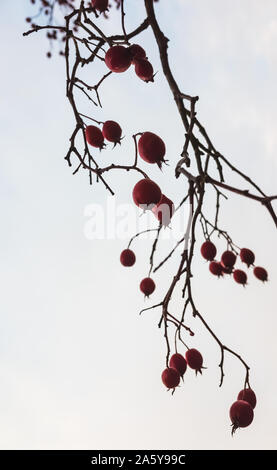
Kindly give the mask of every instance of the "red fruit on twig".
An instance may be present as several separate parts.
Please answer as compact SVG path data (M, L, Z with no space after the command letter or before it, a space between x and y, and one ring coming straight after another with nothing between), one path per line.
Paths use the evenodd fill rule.
M135 264L136 258L135 254L132 250L128 249L124 249L126 250L123 250L120 256L120 261L123 266L128 267L132 266Z
M260 267L255 267L254 270L254 275L260 280L264 282L268 280L268 274L266 270L264 268Z
M153 181L147 178L141 180L134 186L133 191L133 199L136 205L146 210L146 209L150 210L160 201L162 194L160 189L158 185Z
M167 388L169 389L173 389L177 387L179 385L180 381L180 376L176 369L169 367L162 372L162 381Z
M176 353L172 355L172 356L169 363L170 368L172 368L176 370L182 378L187 368L187 363L185 358L180 354L178 353Z
M150 82L148 81L154 82L154 71L152 66L150 62L146 59L136 59L134 60L135 68L135 72L137 76L141 79L146 82Z
M116 73L121 73L125 71L130 67L131 63L131 56L129 52L129 49L119 45L115 46L112 46L106 53L105 58L105 62L108 68L112 71Z
M139 45L138 44L134 44L129 47L129 51L131 55L132 61L133 65L134 64L136 59L147 59L145 50Z
M255 259L255 255L251 250L246 248L242 248L240 252L240 257L242 262L246 264L247 264L248 267L254 263Z
M231 421L232 421L232 434L239 428L243 428L248 426L252 423L254 416L253 408L251 406L248 402L241 400L237 400L239 401L234 402L231 407L229 412Z
M201 253L204 258L209 261L211 261L215 258L217 251L217 250L214 244L210 241L207 241L203 243L201 247Z
M85 132L86 140L91 146L102 149L104 146L104 139L103 135L101 131L98 127L90 125L86 127Z
M221 260L223 266L227 268L233 268L234 264L235 266L236 259L236 255L231 251L226 250L222 255Z
M143 160L151 164L156 163L160 169L164 160L164 156L166 152L166 148L165 144L161 138L157 135L151 132L144 132L140 138L138 142L138 148L139 154Z
M222 277L223 275L223 267L220 263L216 261L212 261L209 266L209 269L212 274L218 276L218 277Z
M236 282L240 284L245 285L247 282L247 275L244 271L236 269L233 273L233 277Z
M143 279L140 284L140 289L145 295L147 297L153 293L155 289L155 283L152 279L148 277Z
M237 400L242 400L248 402L254 410L257 402L256 397L256 396L253 390L249 388L248 388L241 390L238 395Z
M189 367L195 370L197 375L197 371L198 372L201 374L202 374L203 364L203 358L201 354L198 350L194 349L190 349L186 351L186 356L185 354L186 361Z
M174 203L168 198L164 195L162 194L161 200L160 200L158 204L153 207L152 211L161 224L165 226L168 226L174 213L175 207L174 208Z
M108 10L108 4L109 0L91 0L91 3L92 7L99 11L100 11L100 13L104 12L104 11Z
M104 138L110 142L112 142L115 144L120 143L122 132L122 130L118 123L114 121L110 120L107 120L103 125L102 131Z

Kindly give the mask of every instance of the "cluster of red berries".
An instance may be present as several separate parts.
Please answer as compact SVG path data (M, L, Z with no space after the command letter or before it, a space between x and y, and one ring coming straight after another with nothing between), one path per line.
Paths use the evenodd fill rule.
M161 376L163 384L170 390L170 389L174 392L175 388L179 386L181 377L182 380L188 366L195 371L197 376L198 372L202 374L203 364L203 358L200 352L195 349L188 349L184 357L179 352L172 355L168 367L163 371ZM239 428L243 428L249 426L252 422L254 417L254 413L253 411L256 405L256 396L253 390L249 388L245 388L238 393L237 400L232 405L229 413L232 424L232 434Z
M166 196L162 193L160 187L153 181L147 178L145 178L136 183L133 189L133 200L136 205L144 210L151 210L159 221L166 226L169 224L174 212L174 203Z
M123 250L120 256L120 260L121 264L125 267L130 267L134 265L136 261L136 257L134 252L133 251L129 249L124 249L126 250ZM140 284L140 289L144 294L147 297L153 293L155 289L155 283L152 278L148 277L142 280Z
M175 210L173 201L163 194L162 193L160 187L153 181L148 178L144 178L136 183L132 191L133 200L136 205L144 210L151 210L152 212L162 225L168 226L170 222ZM141 136L138 142L138 151L141 158L148 163L152 164L156 163L160 168L164 159L166 148L162 139L154 133L148 132L144 132ZM126 267L134 266L136 259L135 253L129 249L124 249L120 256L121 264ZM142 279L140 285L140 289L147 298L155 291L155 282L149 277Z
M175 390L175 388L179 385L181 377L182 380L188 366L195 371L196 376L198 372L202 374L203 364L203 358L201 354L198 350L192 348L186 351L185 357L178 353L172 355L169 362L169 366L163 371L161 376L163 384L169 389Z
M174 205L171 200L161 193L160 187L150 179L141 179L135 186L133 190L133 199L136 205L146 210L150 208L157 219L164 225L168 225L174 212ZM123 266L130 267L135 264L136 258L135 253L128 248L123 250L120 256L120 261ZM155 289L155 283L152 278L148 277L142 280L140 284L140 289L144 294L147 297L153 293Z
M133 200L137 206L145 210L151 210L162 225L168 226L174 213L175 209L173 201L169 199L166 195L162 194L160 187L153 181L148 178L144 178L137 183L133 189ZM166 147L164 141L157 135L151 132L143 132L138 142L138 151L141 158L149 164L156 164L161 168L162 163L165 162L164 158L166 151ZM115 145L121 142L122 129L118 123L109 119L103 125L102 130L96 126L92 125L86 126L85 133L87 143L96 148L103 149L105 145L104 138Z
M136 205L144 210L151 210L152 212L162 225L168 226L170 222L175 210L173 201L163 194L162 193L160 187L153 181L147 178L144 178L136 183L132 191L133 200ZM141 158L149 164L157 164L161 168L166 151L166 146L162 139L157 135L151 132L144 132L141 136L138 142L138 151ZM151 278L147 277L140 282L140 289L147 297L153 293L155 289L155 283ZM128 248L121 253L120 260L123 266L132 266L135 262L135 255L133 251Z
M125 47L121 45L117 45L110 47L106 53L105 58L105 62L107 66L112 72L119 73L125 72L132 64L135 66L135 72L138 77L142 80L146 82L154 82L154 71L152 65L148 60L145 50L138 44L134 44L128 47Z
M163 225L167 226L169 223L174 212L174 204L171 200L161 193L159 186L154 182L148 178L144 178L137 183L133 189L133 199L136 205L146 210L150 209L155 216L160 222ZM120 261L123 266L128 267L135 265L136 258L135 253L128 248L123 250L120 256ZM155 289L155 282L149 277L142 279L140 285L140 289L144 294L147 297L153 293Z
M133 189L133 199L136 205L146 210L150 209L163 226L168 226L174 213L175 209L173 201L163 194L159 186L153 181L148 178L144 178L137 183ZM165 162L164 158L166 151L166 147L164 141L157 135L151 132L144 132L139 139L138 144L138 151L141 158L149 164L156 164L161 168L162 163ZM119 124L113 120L108 120L103 125L102 130L95 126L91 125L87 126L85 130L86 140L91 146L101 149L105 146L104 138L115 145L121 141L122 130Z
M107 120L103 125L102 130L95 126L91 125L87 126L85 130L86 140L91 146L101 149L105 146L104 139L110 142L114 143L114 145L118 144L121 140L122 130L120 126L117 122L111 120Z
M125 267L130 267L134 265L136 261L136 257L134 252L131 250L127 248L121 252L120 259L121 264ZM154 292L156 287L155 283L152 278L148 277L143 279L140 283L140 289L143 294L147 297L148 297Z
M133 189L132 196L136 205L144 210L151 210L160 223L165 226L168 226L170 222L175 210L173 201L169 199L166 195L162 194L160 187L153 181L148 178L144 178L136 183ZM138 151L141 158L149 164L157 164L160 168L163 162L166 151L166 147L162 139L157 135L151 132L144 132L141 136L138 142ZM87 142L94 147L102 149L104 146L104 139L116 144L121 142L122 129L117 122L109 120L104 123L102 130L95 126L91 125L86 127L85 132ZM133 251L129 249L124 249L120 256L121 264L126 267L134 266L136 257ZM142 280L140 284L140 289L147 297L153 293L155 289L155 282L149 277Z
M156 217L163 225L167 226L170 222L175 210L173 201L163 194L162 193L160 187L153 181L147 178L145 178L138 182L133 189L133 199L136 205L146 210L150 208ZM157 164L160 169L162 165L165 161L164 157L166 152L166 147L164 141L157 135L148 131L142 134L138 142L138 151L141 158L146 162L150 164Z
M237 258L236 254L233 252L228 250L223 253L220 262L214 260L217 250L215 246L212 242L208 240L202 244L201 249L201 253L204 258L209 262L210 260L209 269L212 274L216 276L221 277L225 274L233 275L234 281L245 286L247 282L247 274L242 270L238 269L234 269ZM255 255L250 249L246 248L242 248L240 251L240 257L241 261L247 265L248 267L253 266L254 268L253 271L256 278L264 282L268 280L268 274L266 270L262 267L254 266Z
M254 392L251 388L245 388L239 392L237 399L232 405L229 412L230 418L232 422L232 434L239 428L243 428L249 426L252 422L254 417L254 413L253 411L256 405L257 399L256 401L256 396Z

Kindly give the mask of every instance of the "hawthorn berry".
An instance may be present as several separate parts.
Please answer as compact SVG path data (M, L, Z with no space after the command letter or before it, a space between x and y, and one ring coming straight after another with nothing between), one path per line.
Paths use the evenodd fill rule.
M162 196L158 204L153 207L152 211L161 224L165 226L168 226L174 213L175 207L174 208L174 203L168 198L164 195L162 193Z
M162 381L167 388L169 389L173 389L177 387L179 385L180 381L180 376L177 370L173 368L169 367L162 372Z
M91 125L90 125L86 127L85 132L86 140L88 143L94 147L102 149L104 146L104 137L101 131L98 127Z
M264 282L268 280L268 274L266 270L264 268L260 267L255 267L254 270L254 275L260 280Z
M103 125L102 131L104 138L110 142L112 142L115 144L120 143L122 132L122 130L118 123L114 121L110 120L107 120Z
M226 250L222 255L221 260L223 266L227 268L233 268L234 264L235 266L236 259L236 255L231 251Z
M209 261L211 261L215 258L217 251L217 250L214 244L210 241L207 241L203 243L201 247L201 253L204 258Z
M244 271L237 269L238 270L234 270L233 275L234 280L238 283L244 285L247 283L247 275Z
M164 160L164 156L166 152L166 148L165 144L161 138L157 135L151 132L144 132L140 138L138 142L138 148L139 154L143 160L151 164L157 164L160 169Z
M221 263L220 263L222 267L223 273L226 274L232 274L233 270L233 268L231 267L226 267L222 264L222 260Z
M152 209L153 205L158 204L162 196L161 190L157 184L153 181L147 178L145 178L136 183L133 189L133 199L136 205L144 209Z
M132 61L133 65L134 64L136 59L146 59L146 53L144 49L139 45L138 44L134 44L130 46L129 47L129 51L131 55Z
M105 62L108 68L112 71L116 73L121 73L125 71L130 67L131 63L131 56L128 48L124 48L126 47L120 45L116 45L109 48L105 56Z
M202 357L201 353L197 350L192 348L187 350L185 356L186 361L188 366L196 371L196 375L198 371L199 372L202 374L203 357Z
M248 402L254 410L257 402L256 397L256 396L253 390L249 388L244 388L246 389L241 390L238 395L237 400L242 400Z
M187 368L187 363L185 358L180 354L178 353L176 353L172 355L169 363L170 368L172 368L176 370L182 378Z
M147 59L139 58L134 60L135 68L135 72L138 77L142 80L146 82L154 82L154 71L152 65Z
M101 13L107 10L108 8L108 4L109 0L91 0L91 3L92 7L99 11Z
M248 426L252 423L254 416L253 408L252 407L247 401L241 400L237 400L237 401L233 403L231 407L229 412L230 418L232 422L232 434L239 428L243 428Z
M120 256L120 261L123 266L128 267L132 266L135 264L136 258L135 254L132 250L128 249L124 249L126 250L123 250Z
M209 269L212 274L215 275L219 277L223 276L223 267L220 263L216 261L212 261L209 266Z
M255 255L251 250L246 248L242 248L240 252L240 257L242 262L246 264L247 264L248 267L254 263L255 259Z
M148 277L143 279L140 284L140 289L145 295L147 297L153 293L155 289L155 283L152 279Z

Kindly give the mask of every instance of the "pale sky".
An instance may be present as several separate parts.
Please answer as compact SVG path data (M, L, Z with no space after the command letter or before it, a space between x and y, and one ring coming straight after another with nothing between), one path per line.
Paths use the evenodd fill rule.
M0 404L0 449L276 449L276 421L277 417L275 359L277 353L276 330L276 230L267 212L256 203L233 195L222 205L221 226L228 230L236 243L254 250L259 264L268 269L270 282L264 285L249 275L249 285L244 290L229 279L218 281L211 276L198 250L204 238L199 230L194 266L193 287L198 308L224 343L241 354L251 366L251 383L258 400L253 425L231 437L229 409L243 385L244 371L239 362L227 355L223 388L218 388L220 351L198 320L188 315L187 322L196 334L188 343L202 352L207 370L196 378L191 370L186 373L184 383L172 397L160 381L166 355L163 332L157 328L160 311L152 311L139 318L139 309L161 300L176 269L179 254L154 277L157 289L149 301L144 301L138 285L148 270L147 263L152 241L138 241L134 247L138 263L129 271L119 265L119 254L128 241L120 239L89 240L85 236L86 208L95 202L106 208L108 194L100 184L89 187L87 175L81 173L73 177L64 160L74 123L64 92L64 62L58 55L50 61L46 59L47 43L43 32L24 39L21 34L27 28L23 19L31 13L29 2L3 0L0 21L0 50L2 67L0 92L1 108L1 278ZM158 18L165 33L170 39L169 51L170 63L183 92L201 96L197 111L218 149L260 184L268 195L276 193L277 97L277 5L275 0L249 0L228 2L220 0L175 0L169 3L161 0L156 7ZM126 137L120 149L101 153L99 160L125 162L133 158L132 133L145 130L156 132L166 141L170 166L160 175L155 168L149 172L174 201L180 200L188 182L181 179L174 181L174 168L182 147L183 131L176 109L163 76L152 32L142 34L141 42L158 73L154 85L143 83L130 71L107 80L102 89L103 110L84 105L84 111L99 120L117 119ZM139 178L136 174L114 173L107 178L116 191L116 203L129 204L133 185ZM127 29L131 30L144 19L143 5L127 1ZM111 19L103 24L108 34L118 29L118 12L113 11ZM162 241L157 261L172 247L172 241ZM172 303L172 312L179 314L183 306L177 294ZM230 173L226 173L231 184L246 186ZM93 68L86 73L92 84L98 81ZM211 213L213 200L209 195L207 212ZM218 240L218 249L226 247Z

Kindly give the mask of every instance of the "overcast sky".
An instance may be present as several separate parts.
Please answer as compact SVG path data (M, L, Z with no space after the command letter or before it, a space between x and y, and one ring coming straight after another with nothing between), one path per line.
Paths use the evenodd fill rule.
M269 270L270 283L262 285L249 273L249 285L244 290L229 279L218 281L211 276L199 252L203 237L200 232L195 256L193 285L196 304L216 333L225 344L239 352L251 366L251 383L258 400L253 425L231 437L229 409L243 385L244 371L239 362L227 355L224 385L218 389L220 351L198 320L188 315L187 322L196 334L188 343L202 352L207 369L197 379L190 369L186 374L184 383L172 397L160 381L165 359L165 345L162 331L157 328L160 311L152 311L139 318L139 309L161 300L176 269L180 253L155 277L157 288L150 301L144 301L138 283L148 272L147 264L151 241L138 241L134 246L138 261L132 270L126 270L119 263L120 253L128 239L91 240L86 236L91 205L100 204L107 220L108 194L100 184L90 187L85 172L74 176L64 160L74 123L65 95L64 64L58 54L50 61L45 58L48 46L43 32L23 39L22 33L26 28L24 18L32 13L29 1L5 1L1 1L0 50L2 67L0 92L1 110L1 293L0 388L0 445L2 449L152 449L276 449L276 366L276 228L266 211L256 203L233 195L222 206L220 225L228 230L236 243L254 249L258 263ZM268 195L276 193L277 97L277 5L275 0L246 0L242 1L202 0L161 0L156 6L158 18L165 33L171 40L169 46L170 63L183 92L199 95L198 114L219 150L260 184ZM163 76L153 35L149 30L140 37L157 74L154 84L144 84L131 71L107 79L102 90L103 110L84 104L84 111L99 120L114 119L121 124L126 139L118 150L102 152L99 158L108 161L130 162L133 157L132 133L147 130L155 132L165 139L170 166L160 175L156 168L149 172L174 201L180 200L187 183L181 179L174 181L174 168L182 147L183 131L175 106ZM133 186L139 175L114 173L107 178L116 192L115 204L129 204ZM144 19L143 2L126 2L127 29L131 30ZM119 13L113 10L110 21L103 23L108 35L118 30ZM104 68L88 70L86 76L93 85ZM158 262L172 245L172 238L162 241ZM182 303L177 294L172 303L172 312L180 314ZM247 187L233 175L227 172L228 182ZM213 200L209 195L207 210L210 214ZM216 239L220 251L226 246Z

